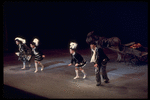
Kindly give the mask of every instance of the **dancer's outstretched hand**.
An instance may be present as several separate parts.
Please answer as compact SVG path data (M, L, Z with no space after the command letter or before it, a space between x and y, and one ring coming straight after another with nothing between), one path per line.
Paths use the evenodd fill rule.
M19 52L15 52L16 55L19 56Z
M75 65L77 68L78 64L78 63L76 63Z
M94 67L98 67L98 64L95 64Z
M71 63L67 65L69 66L73 65L71 64Z

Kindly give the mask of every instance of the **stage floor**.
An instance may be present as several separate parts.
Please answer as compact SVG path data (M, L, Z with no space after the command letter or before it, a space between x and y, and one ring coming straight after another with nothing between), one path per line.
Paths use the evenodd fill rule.
M73 79L75 76L74 66L73 66L68 67L67 64L71 63L70 62L71 57L69 53L69 50L64 50L59 49L61 50L43 50L43 54L44 53L46 57L42 62L45 67L43 71L40 70L40 66L38 67L39 71L36 73L34 73L35 68L34 67L34 59L32 59L31 63L31 67L28 67L28 64L26 64L26 69L22 70L22 62L21 62L17 60L17 56L13 53L11 53L3 54L3 80L4 86L12 87L15 88L11 91L10 92L8 87L3 89L3 94L4 98L40 98L60 98L65 99L70 98L68 99L75 98L105 98L109 99L113 98L148 98L148 64L144 65L136 66L127 65L123 62L116 62L117 54L107 49L105 51L106 55L110 58L110 60L107 64L107 73L110 80L110 83L104 83L102 78L102 85L100 86L96 86L96 82L95 77L93 64L90 63L86 63L88 64L84 67L86 74L87 72L87 77L86 79L82 79L83 75L79 70L79 74L80 78L75 80ZM90 53L90 49L87 49L83 50L79 50L78 52L89 62L90 60L91 55ZM22 96L17 95L18 88L21 92L22 90ZM29 94L33 94L30 97ZM23 93L26 92L28 93Z

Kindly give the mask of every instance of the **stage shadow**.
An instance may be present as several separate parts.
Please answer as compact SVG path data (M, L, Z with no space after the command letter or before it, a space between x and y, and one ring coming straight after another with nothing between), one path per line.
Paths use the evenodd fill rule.
M3 98L6 99L49 99L41 96L39 96L28 92L22 91L24 90L17 89L13 87L7 85L3 85Z
M48 67L52 65L60 63L64 63L64 61L55 61L53 62L49 62L45 64L44 65L43 63L44 67Z
M101 87L108 89L110 91L114 91L118 93L119 94L127 94L128 92L128 88L124 86L117 86L110 83L112 82L108 83L105 83L100 86Z
M20 69L23 67L13 67L15 68L10 68L10 70L17 71L26 70L30 70L31 67L27 67L24 69Z

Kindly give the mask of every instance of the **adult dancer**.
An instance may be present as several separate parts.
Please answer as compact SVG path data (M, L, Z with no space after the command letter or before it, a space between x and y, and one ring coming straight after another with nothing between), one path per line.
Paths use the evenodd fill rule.
M92 53L91 61L89 62L94 63L95 70L96 80L97 82L96 86L100 86L101 84L100 67L101 69L102 67L102 76L105 83L108 83L109 81L108 76L107 78L106 65L109 60L109 58L104 54L106 53L104 53L102 48L99 48L97 47L95 42L91 42L90 45L90 46Z

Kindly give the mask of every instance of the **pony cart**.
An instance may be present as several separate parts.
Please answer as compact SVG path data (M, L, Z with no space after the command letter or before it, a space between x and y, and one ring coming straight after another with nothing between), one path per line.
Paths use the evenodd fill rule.
M120 56L123 55L123 59L126 64L128 61L128 65L130 62L132 65L141 64L143 62L148 62L148 49L147 47L143 47L140 43L135 44L137 43L133 42L126 44L121 44L121 40L117 37L105 38L107 37L101 37L97 35L94 34L94 31L92 31L87 34L86 42L89 44L94 43L92 42L96 43L97 47L103 48L107 48L117 53L118 54L117 61L121 61L122 57Z
M130 42L132 43L124 44L123 46L123 50L119 51L121 50L110 47L107 47L110 49L116 52L121 54L122 56L123 54L123 59L125 63L129 65L129 64L134 65L138 65L142 63L148 62L148 48L147 47L139 46L141 47L137 47L135 46L134 48L135 42Z

